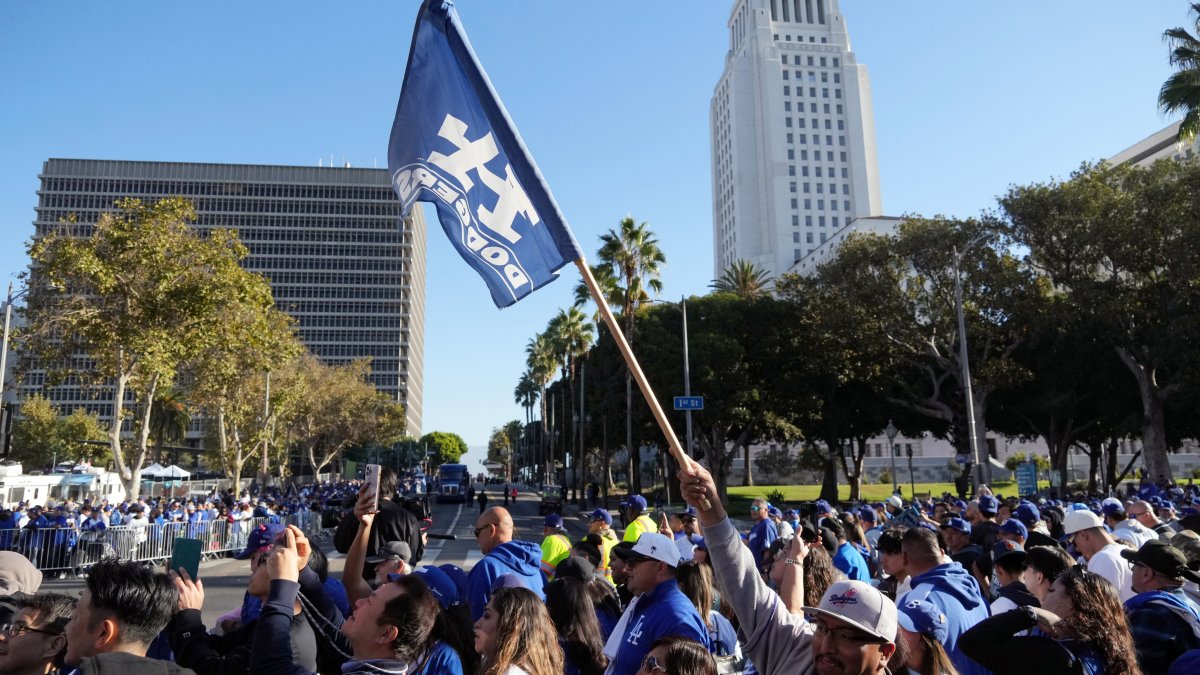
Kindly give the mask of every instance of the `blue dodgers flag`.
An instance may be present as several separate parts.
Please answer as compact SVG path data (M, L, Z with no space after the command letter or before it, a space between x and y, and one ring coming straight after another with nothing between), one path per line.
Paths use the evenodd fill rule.
M450 0L426 0L418 17L389 145L389 165L393 186L407 216L416 200L435 203L442 227L461 256L485 279L497 307L506 307L557 278L556 270L583 257L578 245L539 172L473 52Z

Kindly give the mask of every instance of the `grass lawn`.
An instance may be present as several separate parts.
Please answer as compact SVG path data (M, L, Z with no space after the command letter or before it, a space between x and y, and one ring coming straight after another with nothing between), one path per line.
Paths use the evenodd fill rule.
M732 486L728 488L731 510L736 514L747 514L753 500L776 490L781 491L785 496L785 506L792 506L801 502L818 500L821 485L764 485L750 487ZM892 494L892 484L868 484L864 483L861 487L862 498L872 502L881 502ZM916 494L939 496L946 492L955 494L955 487L953 483L916 483ZM1015 495L1017 486L1015 482L996 482L990 485L994 493L1006 495ZM849 486L842 483L839 487L839 500L849 500ZM911 491L908 484L900 485L905 501L911 498ZM1042 481L1038 487L1048 487L1048 482Z

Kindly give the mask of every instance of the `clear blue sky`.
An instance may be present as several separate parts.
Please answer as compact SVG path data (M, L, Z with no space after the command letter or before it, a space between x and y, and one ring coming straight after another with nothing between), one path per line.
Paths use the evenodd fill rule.
M23 246L32 233L38 173L48 157L315 165L321 156L364 166L386 166L386 147L419 0L324 2L294 0L287 2L0 2L0 184L0 282L11 279L28 265ZM884 212L974 216L1010 185L1064 175L1084 161L1109 156L1168 124L1154 106L1158 88L1170 71L1160 33L1168 27L1192 25L1185 0L1094 0L939 2L841 1L858 61L867 65L873 89ZM471 40L585 250L594 253L598 235L627 215L649 222L669 258L664 277L666 297L706 292L712 265L708 109L712 89L723 69L731 0L578 2L462 0L458 6ZM484 444L492 427L522 415L511 394L523 367L523 346L571 296L575 272L502 313L494 308L482 283L457 257L431 221L426 327L425 430L455 430L473 446Z

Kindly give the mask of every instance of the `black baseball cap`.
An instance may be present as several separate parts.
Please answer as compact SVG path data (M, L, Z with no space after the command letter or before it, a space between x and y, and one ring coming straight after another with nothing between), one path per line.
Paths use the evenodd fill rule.
M1188 568L1188 561L1184 553L1177 548L1166 542L1159 540L1151 540L1135 551L1125 549L1120 552L1121 556L1130 562L1144 564L1152 570L1172 579L1182 579L1194 582L1200 583L1200 574Z

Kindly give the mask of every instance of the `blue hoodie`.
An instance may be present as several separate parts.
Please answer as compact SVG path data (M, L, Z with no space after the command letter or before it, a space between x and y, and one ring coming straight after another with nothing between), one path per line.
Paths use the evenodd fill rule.
M525 586L532 590L544 601L545 597L543 587L546 580L540 568L541 548L536 543L514 540L496 547L474 566L468 576L468 599L473 620L477 622L483 613L496 580L501 576L511 574L521 579Z
M961 675L988 675L988 671L957 649L957 642L961 635L976 624L990 616L988 606L983 598L977 581L957 562L940 565L911 579L911 591L902 597L896 604L902 607L907 602L915 599L929 602L938 608L947 616L947 635L944 646L953 664Z

